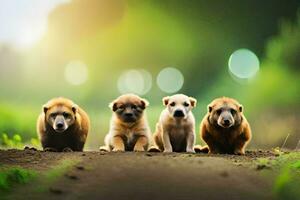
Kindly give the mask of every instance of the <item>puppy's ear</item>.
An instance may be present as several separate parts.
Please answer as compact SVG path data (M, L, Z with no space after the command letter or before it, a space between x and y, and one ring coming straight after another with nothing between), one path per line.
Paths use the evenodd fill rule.
M213 106L211 104L207 106L208 112L211 113L213 109Z
M239 107L239 111L242 112L243 112L243 107L240 103Z
M167 96L162 99L163 103L164 106L168 105L170 97L168 96Z
M50 108L46 105L43 105L43 112L46 114L49 109Z
M149 106L149 102L145 99L141 99L141 108L144 109Z
M74 104L72 107L72 111L73 111L75 115L78 109L78 105Z
M117 109L117 103L118 102L114 101L109 104L109 107L114 113Z
M189 97L190 102L192 107L196 107L197 101L195 98L191 97Z

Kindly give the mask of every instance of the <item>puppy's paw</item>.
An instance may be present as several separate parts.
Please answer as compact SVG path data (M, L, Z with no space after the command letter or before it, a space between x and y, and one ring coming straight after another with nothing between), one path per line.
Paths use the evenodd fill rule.
M125 150L121 148L116 147L111 150L114 152L124 152Z
M109 152L109 150L110 152L109 147L105 146L101 146L99 149L100 152Z
M151 146L148 150L148 152L161 152L161 151L158 147L154 146Z
M170 149L164 149L164 151L162 152L167 153L171 153L173 151Z
M73 152L73 151L70 147L66 147L61 151L66 152Z
M208 146L204 146L202 147L201 145L197 145L194 147L194 151L197 153L208 153L209 151L209 147Z
M245 155L245 151L240 149L236 149L234 152L235 155Z
M195 153L194 149L186 149L186 152L189 153Z
M209 149L208 154L221 154L224 152L222 152L217 149Z
M141 152L145 151L144 147L140 146L135 146L134 149L135 152Z
M44 148L44 151L47 152L57 152L58 150L54 148L50 147L48 147Z

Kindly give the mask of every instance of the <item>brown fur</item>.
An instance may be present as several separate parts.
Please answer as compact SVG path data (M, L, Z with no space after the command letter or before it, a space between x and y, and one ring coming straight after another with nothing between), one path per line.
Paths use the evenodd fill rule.
M209 149L209 153L218 153L237 154L241 155L245 154L245 149L246 145L250 142L251 138L251 131L250 126L243 114L243 109L241 105L235 100L231 98L224 97L222 98L218 98L211 102L208 107L208 112L202 121L200 127L200 133L202 138L207 144ZM231 127L227 128L220 126L221 120L218 118L222 115L217 114L222 112L218 110L223 110L229 108L230 112L234 113L232 119L234 122ZM205 147L199 150L202 151L206 151L208 147Z
M151 136L151 132L144 111L148 105L147 100L143 99L136 95L132 94L126 94L119 97L110 104L110 108L112 109L113 113L110 124L110 129L108 133L105 138L105 146L100 147L100 150L107 151L144 151L148 149L149 141ZM126 119L125 113L131 113L135 116L130 120Z
M39 115L37 123L37 131L44 150L59 151L71 151L69 150L78 151L82 151L89 131L90 123L89 118L85 111L84 111L70 100L65 98L59 97L51 100L45 105L43 107L43 112ZM54 128L53 122L52 118L54 113L58 113L60 117L64 115L61 113L67 113L70 115L66 118L64 118L66 125L68 125L67 129L62 132L57 132Z

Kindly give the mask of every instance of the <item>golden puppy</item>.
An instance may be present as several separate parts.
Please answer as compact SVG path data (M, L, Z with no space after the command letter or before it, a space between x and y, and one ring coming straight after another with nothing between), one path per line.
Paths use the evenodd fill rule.
M151 133L144 111L149 104L147 100L143 99L136 95L132 94L126 94L117 98L117 99L110 103L109 107L112 109L113 113L110 124L110 129L108 133L105 138L105 146L101 147L100 146L100 150L107 151L144 151L148 149L148 146L151 135Z
M250 126L248 122L243 114L243 107L235 99L224 97L213 100L208 106L208 111L206 115L203 119L200 126L200 134L203 140L207 143L209 152L212 153L219 153L236 154L241 155L245 154L245 148L251 139L251 131ZM207 151L207 148L201 148L199 149L195 151Z
M88 134L90 125L90 121L88 116L84 110L70 100L65 98L60 97L58 98L51 99L48 103L43 106L43 112L39 115L37 123L37 131L42 144L43 149L47 151L82 151Z
M155 151L155 149L165 152L194 152L195 132L195 120L192 112L191 111L196 105L196 99L187 96L182 94L177 94L172 96L163 98L163 103L166 107L162 112L160 116L159 121L156 126L156 131L154 134L154 140L155 146L150 148L149 151Z

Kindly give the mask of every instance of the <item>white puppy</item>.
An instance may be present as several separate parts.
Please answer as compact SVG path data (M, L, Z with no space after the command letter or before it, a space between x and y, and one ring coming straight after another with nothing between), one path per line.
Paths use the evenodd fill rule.
M157 151L157 150L165 152L194 152L195 134L195 119L191 111L196 105L196 99L187 96L182 94L176 94L176 95L165 97L163 99L163 103L166 107L162 112L160 116L159 121L156 125L156 131L153 136L155 146L150 147L149 151Z

